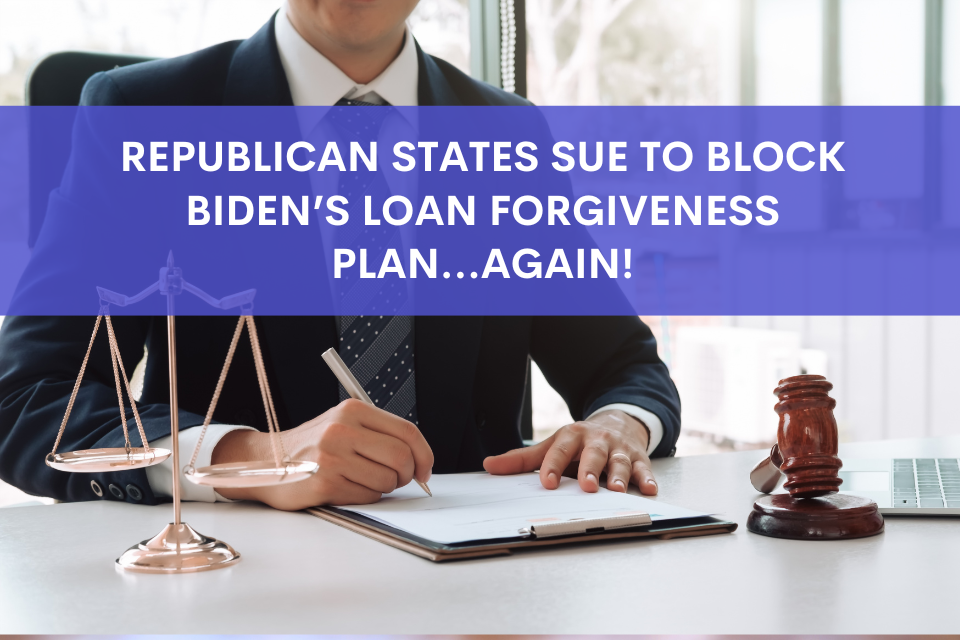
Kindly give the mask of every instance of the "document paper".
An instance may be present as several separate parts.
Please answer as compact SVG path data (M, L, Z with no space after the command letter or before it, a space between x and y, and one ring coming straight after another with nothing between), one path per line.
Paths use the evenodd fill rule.
M576 480L564 477L556 490L548 490L542 487L537 473L503 476L495 476L484 473L440 474L432 476L429 482L434 497L429 497L413 482L383 497L379 503L340 507L427 540L447 544L490 539L520 537L519 529L542 523L562 521L580 518L587 519L631 514L641 512L649 514L654 522L661 520L702 517L708 515L637 496L600 489L598 493L586 493L580 489Z

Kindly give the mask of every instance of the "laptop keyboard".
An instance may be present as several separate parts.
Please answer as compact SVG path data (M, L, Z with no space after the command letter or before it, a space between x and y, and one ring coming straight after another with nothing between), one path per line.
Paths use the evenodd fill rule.
M960 508L960 467L956 458L895 459L892 461L893 469L893 508Z

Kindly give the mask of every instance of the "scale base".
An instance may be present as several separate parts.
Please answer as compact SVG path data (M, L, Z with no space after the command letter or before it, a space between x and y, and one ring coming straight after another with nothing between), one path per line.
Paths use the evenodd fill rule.
M867 498L852 495L838 494L812 498L796 498L787 494L763 496L756 501L747 521L747 529L753 533L778 538L801 540L837 540L861 538L880 534L884 529L884 522L876 504Z
M171 523L152 539L146 540L132 547L122 554L116 561L118 567L131 572L170 574L204 571L227 567L237 562L241 556L229 545L221 541L207 537L197 532L186 523L176 524Z

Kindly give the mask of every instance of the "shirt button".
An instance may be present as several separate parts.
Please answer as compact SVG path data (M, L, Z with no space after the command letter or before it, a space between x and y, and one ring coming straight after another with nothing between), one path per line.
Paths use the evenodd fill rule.
M102 498L103 496L103 490L100 484L95 480L90 480L90 486L92 491L97 497Z
M124 491L117 485L112 483L107 487L112 495L119 500L125 500L126 497Z
M138 501L142 500L143 496L142 491L135 484L129 484L125 486L127 496L134 501Z

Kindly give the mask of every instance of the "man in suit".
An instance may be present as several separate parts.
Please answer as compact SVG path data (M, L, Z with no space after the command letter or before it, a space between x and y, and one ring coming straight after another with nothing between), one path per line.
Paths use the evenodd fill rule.
M485 470L499 475L540 469L541 484L551 490L573 465L583 491L597 491L604 472L609 490L625 491L632 481L648 496L657 492L648 457L671 455L679 432L679 398L649 329L635 317L386 317L372 322L356 317L260 317L257 323L281 424L297 426L284 432L285 448L292 458L318 461L320 470L312 479L285 487L214 491L183 482L186 500L255 499L282 509L369 502L415 478L425 482L433 472ZM528 105L524 99L472 79L445 62L423 53L404 24L417 0L291 0L251 39L225 43L185 56L99 73L86 84L81 102L88 105L281 105L314 106L386 104L397 106ZM139 471L84 475L58 473L43 466L43 457L54 440L85 351L92 322L88 318L9 317L0 331L0 477L28 492L66 500L115 499L151 504L170 495L170 462ZM196 465L271 458L252 356L239 349ZM181 455L189 459L226 352L234 320L217 317L178 318ZM126 370L131 371L145 348L149 354L139 406L147 439L155 446L170 445L164 318L129 317L113 319ZM124 446L107 347L102 336L98 338L60 450ZM567 403L575 422L536 446L523 449L519 429L528 356L533 358ZM381 409L348 400L319 357L329 347L356 354L358 377ZM390 387L378 381L398 371Z

